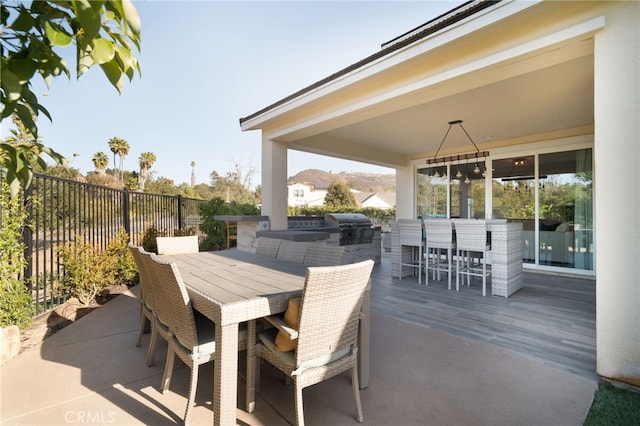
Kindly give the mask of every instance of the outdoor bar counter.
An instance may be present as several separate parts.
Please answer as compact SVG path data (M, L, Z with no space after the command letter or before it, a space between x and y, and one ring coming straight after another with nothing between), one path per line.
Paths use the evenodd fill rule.
M490 279L492 295L497 296L508 297L520 289L523 285L522 268L523 260L522 237L522 223L509 222L505 219L487 219L487 229L490 234L492 249L490 253L491 273ZM413 267L400 267L400 263L408 263L411 258L411 247L400 246L399 236L397 224L393 222L392 227L391 239L392 249L392 276L396 278L407 277L413 275ZM447 220L445 219L426 219L430 220Z

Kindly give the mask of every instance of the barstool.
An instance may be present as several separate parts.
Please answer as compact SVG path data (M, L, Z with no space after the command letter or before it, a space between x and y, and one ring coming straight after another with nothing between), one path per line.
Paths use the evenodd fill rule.
M456 243L453 237L453 224L452 220L434 219L424 221L424 225L426 236L426 246L425 250L426 256L426 283L428 286L429 274L429 270L431 269L434 281L437 273L437 279L440 280L440 273L445 271L448 275L448 289L451 290L452 276L452 266L453 252L456 248ZM446 262L442 262L442 251L446 249Z
M400 270L399 279L402 279L402 267L410 267L418 270L418 283L421 284L421 280L423 253L424 242L423 237L423 228L421 219L397 219L400 244ZM410 259L405 260L403 247L410 247Z
M491 273L487 268L487 255L491 250L491 246L488 241L487 234L487 225L485 220L453 220L456 234L456 253L457 257L456 264L457 268L456 281L456 290L459 290L460 275L466 276L469 284L472 276L482 276L483 296L486 296L486 278ZM472 253L482 254L479 258L478 263L474 263Z

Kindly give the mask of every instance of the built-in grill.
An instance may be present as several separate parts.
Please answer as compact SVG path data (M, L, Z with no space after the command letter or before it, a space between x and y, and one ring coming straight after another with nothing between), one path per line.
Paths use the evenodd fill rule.
M325 228L329 228L338 229L339 233L339 245L368 244L372 242L374 234L374 229L372 223L368 217L362 214L356 213L329 213L324 215L324 224Z

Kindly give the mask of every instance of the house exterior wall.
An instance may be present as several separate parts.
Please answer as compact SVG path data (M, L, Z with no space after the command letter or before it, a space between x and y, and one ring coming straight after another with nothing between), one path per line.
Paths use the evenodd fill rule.
M375 87L360 83L346 96L331 96L319 89L305 96L319 98L313 109L302 96L286 105L296 111L290 114L271 111L264 114L263 134L286 135L287 126L296 130L296 137L301 139L313 133L312 126L321 127L317 115L332 116L357 100L381 97L384 91L398 93L403 86L410 86L421 79L438 82L447 81L453 70L465 78L455 78L456 84L444 87L449 90L469 90L527 67L538 68L568 59L565 55L583 57L593 49L594 81L594 124L583 128L559 129L552 134L528 134L513 140L503 140L485 148L513 147L562 138L594 134L594 207L597 289L597 373L603 376L635 384L640 384L640 263L640 187L635 176L640 162L640 30L640 2L588 2L538 2L515 1L503 2L503 6L424 44L425 51L433 53L421 58L394 56L387 79L375 79ZM263 143L263 214L272 217L272 229L286 229L286 147L265 139ZM396 168L397 218L414 218L416 213L414 162L424 164L427 153L415 153L407 156L388 150L370 154L366 160ZM322 153L330 155L332 150L358 159L358 154L345 151L344 145L327 139ZM348 83L346 77L338 82L331 82L327 87ZM547 54L543 60L539 54L542 44ZM363 116L375 108L362 108ZM405 105L417 100L407 97ZM633 175L631 182L624 173Z
M327 189L317 189L313 186L299 183L288 185L288 205L296 207L308 206L310 207L323 206L327 192ZM302 192L303 196L299 196Z

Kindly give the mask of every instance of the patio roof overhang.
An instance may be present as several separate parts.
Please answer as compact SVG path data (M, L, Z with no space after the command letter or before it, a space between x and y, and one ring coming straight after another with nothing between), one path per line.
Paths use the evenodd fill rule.
M605 25L604 18L594 14L588 2L569 5L563 2L501 2L480 10L472 15L396 49L385 48L386 53L325 81L241 120L241 130L262 130L264 138L285 144L291 149L391 167L406 167L413 160L433 157L451 120L461 120L481 151L533 141L593 133L594 113L594 84L593 35ZM451 132L440 154L445 155L471 151L465 133Z

